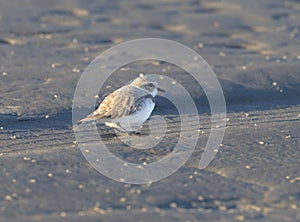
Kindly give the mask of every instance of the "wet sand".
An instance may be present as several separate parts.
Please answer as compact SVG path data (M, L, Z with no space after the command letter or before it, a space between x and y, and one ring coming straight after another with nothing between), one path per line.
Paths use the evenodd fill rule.
M299 128L300 118L300 48L300 5L299 1L185 1L80 1L39 1L35 0L21 1L14 0L0 3L0 162L0 221L205 221L300 221L300 172ZM152 73L165 72L188 88L198 106L201 129L198 144L190 160L176 173L161 181L145 185L127 185L110 180L99 173L86 161L77 145L72 128L72 98L77 83L83 70L98 54L120 42L144 37L154 37L174 40L196 50L212 67L219 79L224 91L228 114L226 133L220 150L211 164L203 170L198 170L197 165L209 133L209 109L205 94L179 69L167 63L142 63L138 65L129 65L116 73L108 80L109 90L115 89L136 76L139 72ZM180 121L170 104L159 97L154 113L165 116L172 131L168 134L165 142L173 143L178 132ZM129 159L140 158L133 150L122 150L122 145L118 139L105 137L115 155ZM169 150L151 150L157 159ZM100 94L100 101L105 94L103 89ZM104 135L111 132L103 128Z

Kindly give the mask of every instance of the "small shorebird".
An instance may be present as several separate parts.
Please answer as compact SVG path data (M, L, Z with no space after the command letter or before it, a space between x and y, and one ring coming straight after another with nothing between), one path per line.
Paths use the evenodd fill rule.
M157 94L158 91L165 92L165 90L158 88L158 83L152 80L150 76L141 74L129 84L122 87L116 90L107 96L95 111L86 117L80 120L79 123L100 119L104 120L106 125L119 131L129 134L135 133L140 126L148 119L154 108L155 104L154 98Z

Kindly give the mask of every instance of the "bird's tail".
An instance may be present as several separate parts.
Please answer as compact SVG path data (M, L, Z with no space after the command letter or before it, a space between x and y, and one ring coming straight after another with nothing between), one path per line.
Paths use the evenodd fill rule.
M79 120L78 123L79 124L90 121L95 120L95 117L93 116L88 117L90 116L88 116L84 118Z
M87 117L83 118L78 121L78 124L82 124L81 123L90 121L94 120L98 118L98 113L97 115L94 111L93 113L89 114Z

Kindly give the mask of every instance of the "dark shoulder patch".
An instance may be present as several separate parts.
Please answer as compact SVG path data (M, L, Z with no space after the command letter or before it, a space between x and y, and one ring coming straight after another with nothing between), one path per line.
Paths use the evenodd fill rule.
M141 97L137 99L136 100L134 103L134 104L131 108L129 114L135 113L136 112L143 108L145 105L145 100L150 99L151 99L153 103L155 102L154 97L152 95L148 94L146 95Z

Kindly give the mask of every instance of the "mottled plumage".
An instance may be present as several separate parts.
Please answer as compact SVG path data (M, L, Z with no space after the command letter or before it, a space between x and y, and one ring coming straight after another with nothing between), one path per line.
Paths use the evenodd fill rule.
M110 94L105 98L96 110L85 118L80 120L79 122L84 122L97 119L103 119L107 120L105 124L122 132L130 133L136 131L149 117L155 105L154 97L156 96L157 90L164 91L157 87L157 83L153 81L148 77L146 75L140 74L140 76L134 80L131 84L123 86Z

